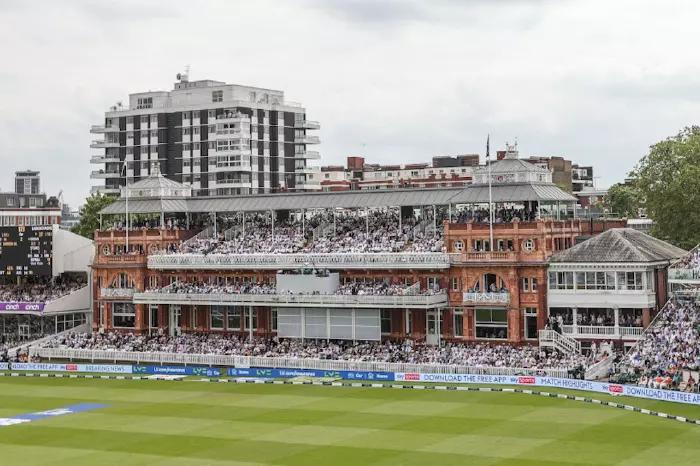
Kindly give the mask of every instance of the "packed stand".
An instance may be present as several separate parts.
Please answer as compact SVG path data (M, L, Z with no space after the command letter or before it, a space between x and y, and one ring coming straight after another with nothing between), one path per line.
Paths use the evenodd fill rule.
M696 248L685 256L672 265L673 268L682 269L700 269L700 248Z
M287 219L274 221L274 233L270 215L250 214L246 216L245 228L241 220L229 224L229 228L215 238L195 238L184 242L179 246L172 246L165 253L194 254L282 254L305 253L371 253L394 252L441 252L445 250L442 236L442 219L434 224L432 216L428 215L420 222L412 218L403 219L399 223L399 213L395 211L371 211L364 215L353 212L338 213L334 216L327 212L312 214L303 220L297 215Z
M301 294L286 290L278 290L274 284L252 282L226 285L198 281L194 282L177 282L163 288L148 288L145 293L190 294L282 294ZM435 295L442 291L438 285L421 291L417 285L409 286L397 284L389 284L383 281L367 282L353 281L339 286L332 295L372 295L395 296L403 295L418 296ZM314 292L307 294L318 295L322 293Z
M478 367L510 367L534 369L570 369L586 367L593 361L587 356L577 354L569 355L536 347L520 347L503 344L498 345L480 344L448 344L442 347L422 345L407 340L401 343L354 342L265 338L249 339L235 336L210 334L185 334L174 337L159 335L154 336L114 333L72 334L63 335L43 344L44 347L101 350L227 355L335 360L359 362L375 362L465 366Z
M0 285L0 302L9 303L42 303L49 302L71 293L85 286L87 281L81 277L73 277L61 276L49 282L29 282L22 284L10 284Z
M697 377L691 375L700 369L700 306L692 300L673 299L667 303L656 318L653 326L649 327L639 342L626 356L625 364L631 373L638 378L640 384L654 388L685 389L697 390Z

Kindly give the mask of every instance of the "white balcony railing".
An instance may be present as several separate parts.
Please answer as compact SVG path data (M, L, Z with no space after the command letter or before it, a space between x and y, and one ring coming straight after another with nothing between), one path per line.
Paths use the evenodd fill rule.
M93 148L104 148L119 147L119 142L111 141L99 140L95 140L91 142L90 147Z
M694 268L696 269L668 268L668 280L671 282L676 282L688 284L700 284L700 269Z
M585 326L563 325L562 329L564 334L576 338L599 339L638 339L642 334L645 328L641 327L627 327L605 326Z
M506 292L489 292L485 293L473 292L465 292L463 295L463 300L465 303L482 304L508 304L510 301L510 294Z
M100 293L101 298L116 299L132 299L135 293L135 289L131 288L101 288Z
M305 136L301 136L295 137L295 143L302 144L319 144L321 139L317 136L303 135Z
M294 126L298 128L303 128L313 130L320 129L320 124L318 121L308 120L296 120Z
M433 295L400 295L396 296L380 295L334 295L290 294L225 294L209 293L205 294L191 293L166 293L151 292L134 294L134 304L163 304L236 305L294 307L301 305L309 307L396 308L432 308L443 307L447 305L447 293L443 292Z
M348 269L445 269L449 268L449 255L444 253L320 253L318 254L221 254L157 254L148 256L148 267L152 269L167 269L171 270L184 269L265 269L269 270L290 269L295 269L307 267L335 269L339 268Z

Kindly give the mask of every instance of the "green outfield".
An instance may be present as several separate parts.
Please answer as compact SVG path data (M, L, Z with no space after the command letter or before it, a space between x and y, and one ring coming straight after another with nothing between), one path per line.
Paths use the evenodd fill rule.
M700 464L700 426L578 401L521 394L396 389L218 383L149 381L0 377L0 419L83 403L103 403L107 406L89 411L47 418L19 425L0 427L0 464L5 465L335 465L503 465L620 464L625 465ZM624 403L690 417L700 417L700 409L667 403L617 398Z

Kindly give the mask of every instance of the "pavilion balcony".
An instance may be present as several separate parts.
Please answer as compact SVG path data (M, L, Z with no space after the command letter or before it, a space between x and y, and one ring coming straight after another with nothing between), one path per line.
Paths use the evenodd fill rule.
M624 340L639 340L644 332L644 327L598 326L568 325L562 325L563 334L578 339L598 339L609 340L613 339Z
M135 293L135 288L100 288L100 298L103 299L116 299L114 300L125 299L131 301Z
M133 298L134 303L139 304L213 305L254 306L287 307L354 308L391 309L417 308L424 309L441 308L447 306L447 293L443 291L432 295L345 295L323 294L291 294L287 293L273 294L197 293L178 293L158 292L136 293Z
M303 254L157 254L148 256L148 267L152 269L170 270L191 269L220 270L243 269L257 269L272 270L310 268L345 269L447 269L450 265L449 255L445 253L312 253Z
M486 305L507 306L510 302L510 293L506 292L465 292L463 295L463 303L469 305Z
M669 283L683 284L694 285L700 285L700 268L674 268L672 267L668 269L668 277Z

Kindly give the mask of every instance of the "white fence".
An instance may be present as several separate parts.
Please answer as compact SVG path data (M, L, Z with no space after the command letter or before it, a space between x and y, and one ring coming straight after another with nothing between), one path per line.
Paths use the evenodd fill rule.
M624 339L628 339L632 340L637 339L644 333L644 327L626 327L604 326L599 326L563 325L563 334L571 336L581 338Z
M544 369L496 367L479 367L452 365L413 364L374 362L360 362L303 358L277 358L238 356L148 352L127 352L123 351L46 348L31 348L29 353L44 359L73 360L94 362L100 361L160 364L173 364L219 366L245 368L251 367L359 371L433 373L456 374L511 375L544 375L564 378L568 377L568 368Z
M252 268L277 270L282 269L296 269L304 267L324 268L363 269L373 268L388 269L448 269L450 264L449 255L445 253L417 253L329 253L307 254L158 254L148 256L148 267L154 269L178 270L184 268L211 269L230 269L241 268L248 269Z
M203 294L191 293L161 293L150 292L146 293L135 293L134 298L134 304L176 304L187 305L191 304L210 305L238 305L296 307L302 305L306 307L321 307L396 308L434 308L447 306L447 293L443 292L432 295L353 295L271 294L243 294L207 293Z

